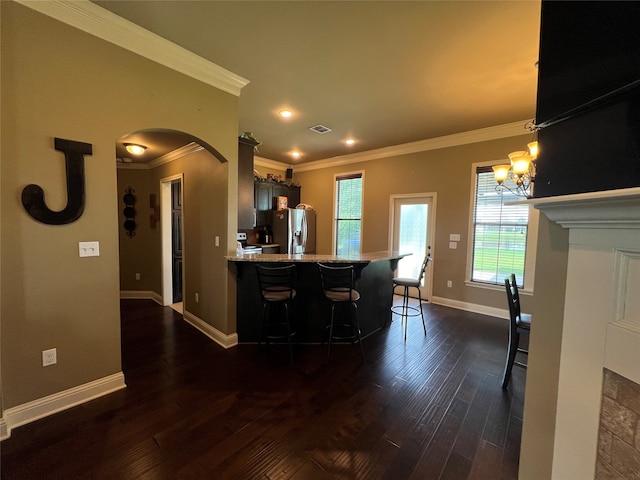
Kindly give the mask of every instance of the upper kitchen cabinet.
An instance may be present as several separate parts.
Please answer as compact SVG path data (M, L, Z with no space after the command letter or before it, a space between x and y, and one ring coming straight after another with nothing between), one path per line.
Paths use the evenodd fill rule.
M255 180L255 191L256 226L263 226L269 224L269 211L277 209L277 197L282 196L287 197L289 207L293 208L300 203L300 186L266 180Z
M238 229L250 229L254 227L254 151L258 142L244 137L240 137L238 151Z

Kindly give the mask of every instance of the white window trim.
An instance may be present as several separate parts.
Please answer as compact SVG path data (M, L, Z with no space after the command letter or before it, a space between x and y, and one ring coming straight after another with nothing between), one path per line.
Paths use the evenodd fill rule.
M364 209L365 174L364 169L359 171L343 172L334 174L333 179L333 192L332 196L333 200L332 229L332 238L331 251L334 256L336 253L336 239L337 233L336 228L337 212L336 187L338 178L353 175L360 175L362 183L361 213L360 222L361 220L360 237L359 241L360 247L360 253L362 253L362 236L364 225L364 218L365 214Z
M472 271L473 249L474 241L473 243L474 224L473 226L476 175L477 167L497 165L504 163L504 159L490 161L476 162L471 165L468 231L468 243L465 282L465 286L490 290L503 291L505 285L492 285L471 280ZM538 234L539 214L538 210L530 206L529 209L529 218L527 234L527 250L525 260L525 270L524 287L518 290L525 295L532 295L534 291L535 267L537 252L537 242Z

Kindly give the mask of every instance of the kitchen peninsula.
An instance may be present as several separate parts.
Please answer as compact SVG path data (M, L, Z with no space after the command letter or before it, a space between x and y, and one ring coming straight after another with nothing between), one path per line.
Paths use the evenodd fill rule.
M293 314L297 323L297 340L302 343L318 343L322 341L325 323L330 315L330 306L323 296L318 265L320 263L334 266L345 265L353 265L356 273L356 289L362 294L358 304L358 318L363 338L377 331L390 321L391 317L390 309L392 304L392 279L399 260L408 254L386 251L345 256L309 254L249 254L226 257L237 280L237 324L236 328L239 342L257 342L260 337L262 321L262 305L255 264L274 265L296 264L296 298Z

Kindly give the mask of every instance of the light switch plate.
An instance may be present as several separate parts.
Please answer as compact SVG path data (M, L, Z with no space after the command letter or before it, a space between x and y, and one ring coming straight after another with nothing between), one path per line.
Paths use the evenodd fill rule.
M95 241L91 242L79 242L79 257L87 257L98 256L100 255L99 250L99 241Z
M460 234L450 234L449 240L452 241L460 241Z

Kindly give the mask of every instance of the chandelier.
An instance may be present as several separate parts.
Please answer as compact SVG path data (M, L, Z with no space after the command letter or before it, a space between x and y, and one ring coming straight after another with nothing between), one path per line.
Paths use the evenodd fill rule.
M517 151L511 152L508 156L511 164L496 165L492 167L497 184L495 190L500 191L506 190L516 195L530 198L532 185L535 179L535 163L538 153L537 131L538 127L533 120L525 125L525 128L532 132L534 137L533 141L528 144L528 151ZM515 184L515 188L510 187L505 182L508 178Z

